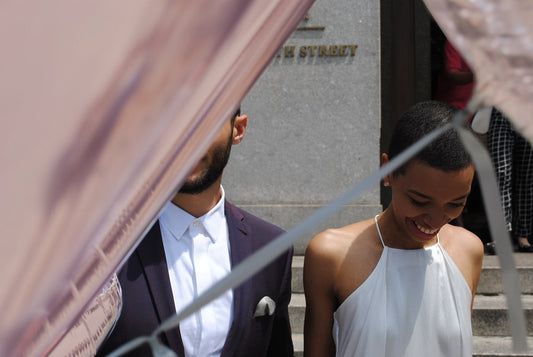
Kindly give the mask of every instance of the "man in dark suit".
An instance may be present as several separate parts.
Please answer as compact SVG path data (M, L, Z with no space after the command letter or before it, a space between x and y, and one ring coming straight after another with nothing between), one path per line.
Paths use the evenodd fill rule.
M229 158L231 146L242 141L247 125L247 117L238 111L224 126L216 139L174 198L167 204L159 218L130 257L118 274L122 288L123 302L122 312L111 334L98 351L98 356L104 356L135 337L150 335L160 323L183 308L215 282L222 278L244 259L282 233L281 229L238 208L226 201L221 183L223 170ZM227 292L191 316L181 321L179 327L166 332L160 336L161 341L181 356L294 356L288 310L291 293L291 269L292 249L278 257L266 267L239 286ZM151 356L150 347L145 343L126 356Z

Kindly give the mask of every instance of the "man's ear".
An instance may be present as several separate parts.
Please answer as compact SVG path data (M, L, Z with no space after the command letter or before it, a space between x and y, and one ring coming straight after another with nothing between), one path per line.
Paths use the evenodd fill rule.
M233 127L233 139L232 143L233 145L238 144L241 142L244 137L247 125L247 115L242 114L244 115L240 115L236 116Z

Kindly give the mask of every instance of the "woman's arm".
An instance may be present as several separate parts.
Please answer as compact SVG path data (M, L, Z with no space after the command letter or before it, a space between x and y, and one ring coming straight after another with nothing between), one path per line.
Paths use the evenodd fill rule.
M482 241L476 235L472 234L475 238L472 241L471 250L470 250L472 265L472 293L471 312L473 309L474 299L482 270L482 266L484 255L484 247Z
M333 314L336 304L336 299L334 289L334 283L336 272L334 255L328 247L327 233L325 232L314 238L309 244L305 253L304 270L304 286L306 302L306 306L304 332L304 357L320 357L335 356L335 346L332 335L333 321Z

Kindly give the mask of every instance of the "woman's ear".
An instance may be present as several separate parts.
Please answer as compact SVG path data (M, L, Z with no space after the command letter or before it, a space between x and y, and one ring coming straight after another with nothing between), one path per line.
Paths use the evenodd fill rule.
M238 144L241 142L244 136L246 130L247 124L247 115L237 115L235 119L233 127L233 139L232 143L233 145Z
M389 159L388 154L384 153L382 153L381 158L381 164L382 166L386 165L389 161ZM384 177L383 182L384 182L384 186L390 186L390 185L392 178L392 174L388 174L388 175Z
M387 162L388 164L389 158L387 153L382 153L381 158L381 165L384 166Z

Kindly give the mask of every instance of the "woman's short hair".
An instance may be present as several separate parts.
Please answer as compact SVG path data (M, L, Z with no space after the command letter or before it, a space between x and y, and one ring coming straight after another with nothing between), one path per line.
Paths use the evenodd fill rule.
M390 160L420 139L437 128L451 121L458 109L446 103L435 101L425 101L414 105L402 115L396 124L391 139L388 153ZM457 130L453 128L446 131L433 141L408 162L394 172L393 175L403 174L410 163L414 161L419 161L437 169L447 172L459 171L468 167L472 164L471 158L461 141Z

